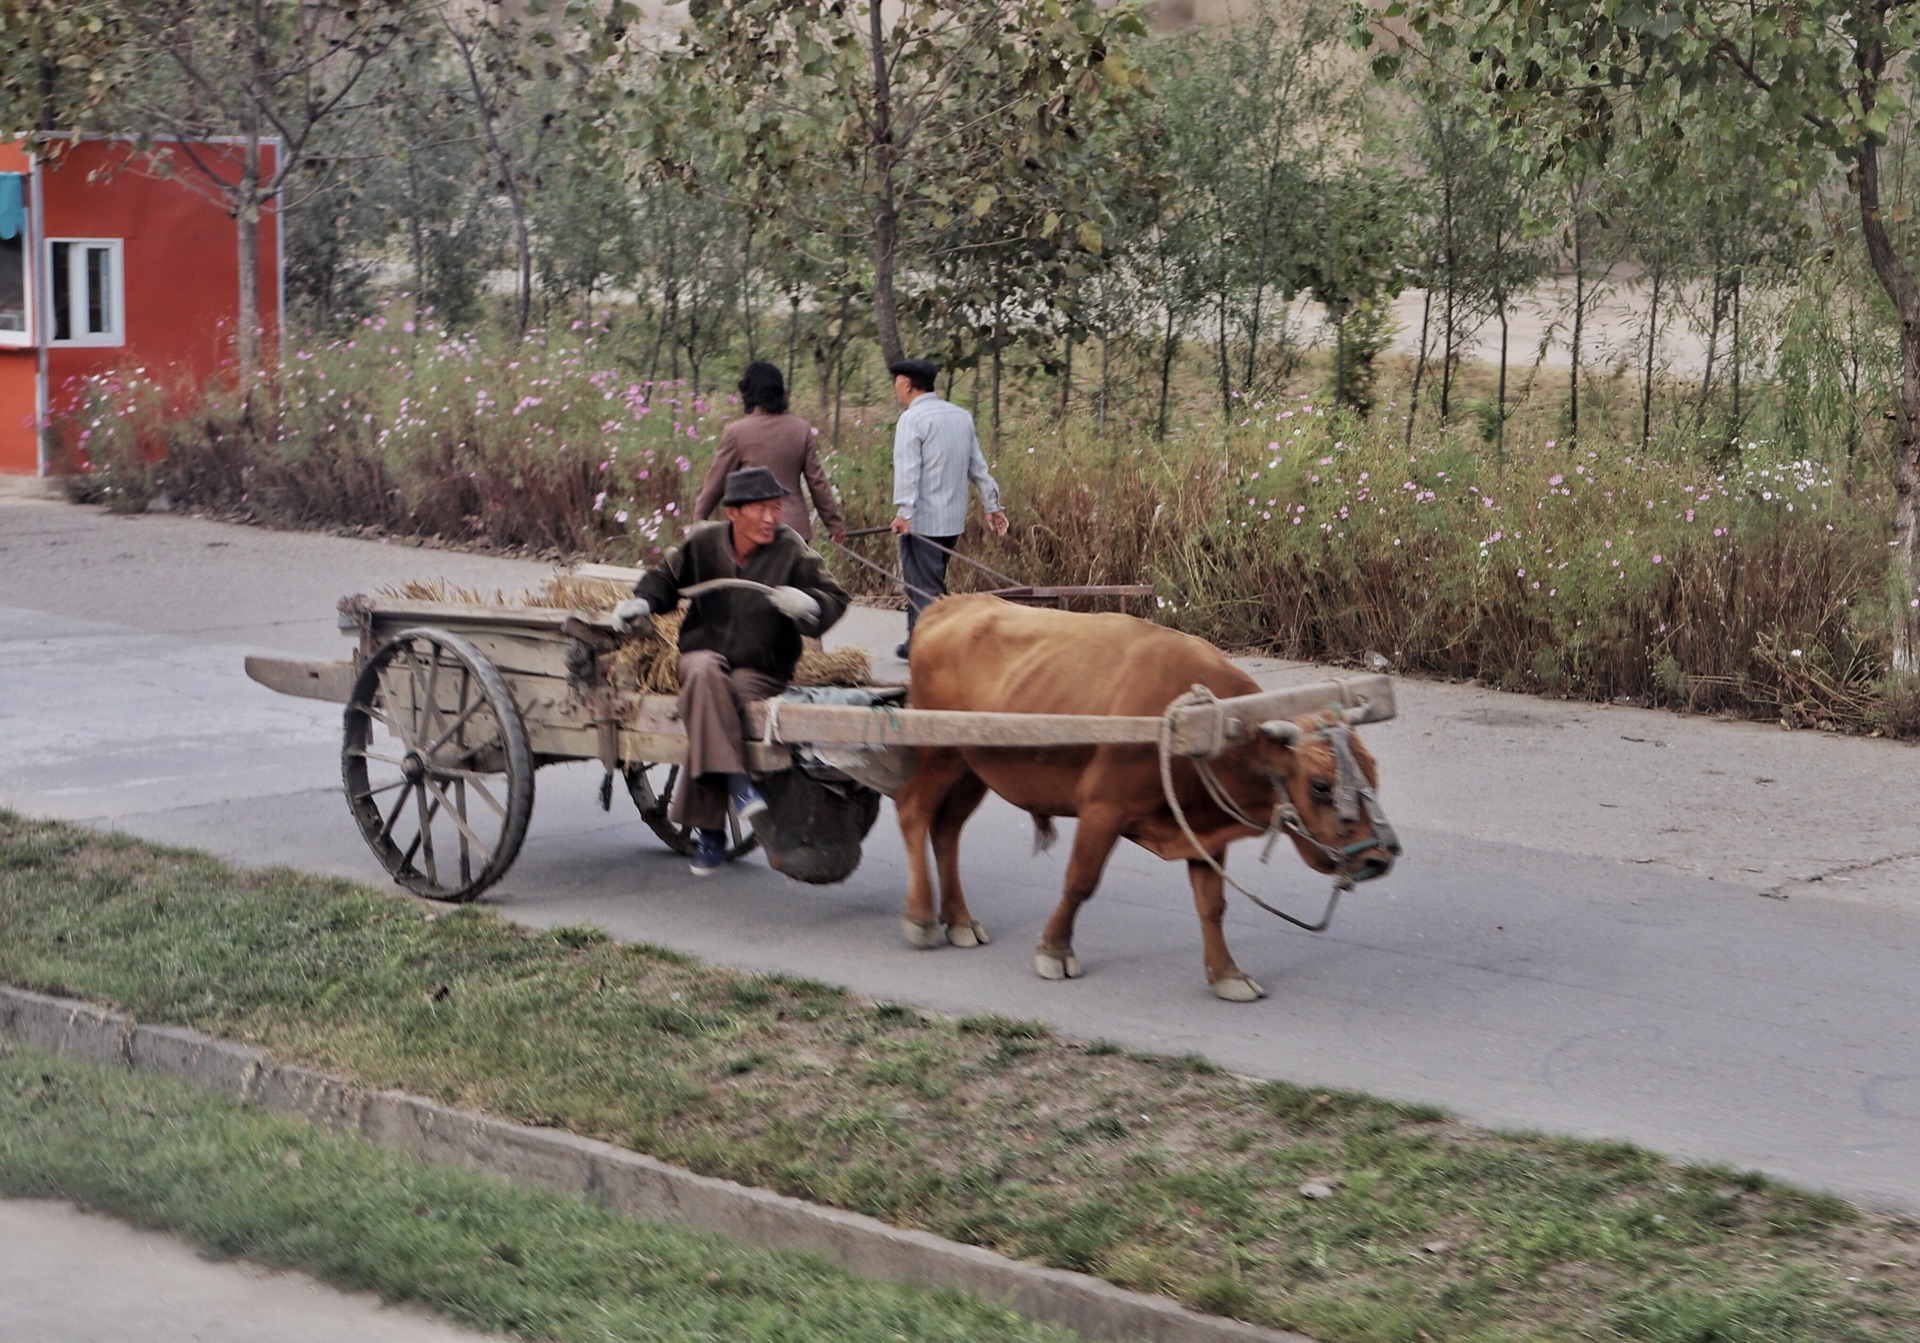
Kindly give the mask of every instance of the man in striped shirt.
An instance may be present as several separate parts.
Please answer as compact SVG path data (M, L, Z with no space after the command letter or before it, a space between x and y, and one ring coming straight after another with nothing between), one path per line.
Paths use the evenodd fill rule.
M914 625L927 604L947 592L945 578L949 552L965 528L969 479L979 492L988 530L1004 536L1010 525L979 445L971 414L934 393L936 367L930 360L907 359L889 365L896 401L904 408L897 423L894 444L894 500L897 511L890 528L898 536L902 577L908 597L908 641L897 648L896 655L907 658Z

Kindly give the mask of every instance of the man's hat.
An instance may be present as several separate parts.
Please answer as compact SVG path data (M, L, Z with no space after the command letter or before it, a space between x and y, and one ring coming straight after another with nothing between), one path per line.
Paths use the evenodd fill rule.
M733 471L726 478L723 506L733 506L786 497L791 492L780 485L768 467L756 466Z
M937 366L931 359L911 358L897 361L888 365L889 373L898 376L907 376L916 387L932 388L939 372Z

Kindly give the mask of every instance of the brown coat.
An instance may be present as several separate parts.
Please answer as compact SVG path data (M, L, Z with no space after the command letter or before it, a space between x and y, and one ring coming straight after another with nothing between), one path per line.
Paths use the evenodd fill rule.
M814 505L830 534L843 526L839 505L825 477L815 448L813 428L802 418L792 414L771 415L756 411L725 425L714 460L699 489L693 513L694 522L708 518L720 504L729 472L752 466L766 466L789 494L782 502L782 522L810 543L814 530L800 485L803 474Z

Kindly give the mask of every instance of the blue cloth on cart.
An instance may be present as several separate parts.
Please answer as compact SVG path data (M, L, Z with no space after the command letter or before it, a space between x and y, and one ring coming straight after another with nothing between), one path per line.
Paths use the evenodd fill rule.
M789 686L778 698L791 702L836 705L871 706L894 701L904 696L907 688L903 686L857 687L819 686Z

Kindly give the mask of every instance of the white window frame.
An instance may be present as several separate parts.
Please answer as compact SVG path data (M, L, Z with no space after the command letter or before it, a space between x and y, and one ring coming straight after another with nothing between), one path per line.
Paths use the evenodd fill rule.
M56 237L43 240L46 280L43 318L45 322L46 344L50 347L118 347L126 344L123 240L119 238L85 237ZM107 252L110 293L108 306L109 330L101 333L83 331L86 310L85 255L90 248L102 248ZM66 339L57 337L58 324L53 308L55 289L53 275L56 245L70 245L68 287L70 334Z

